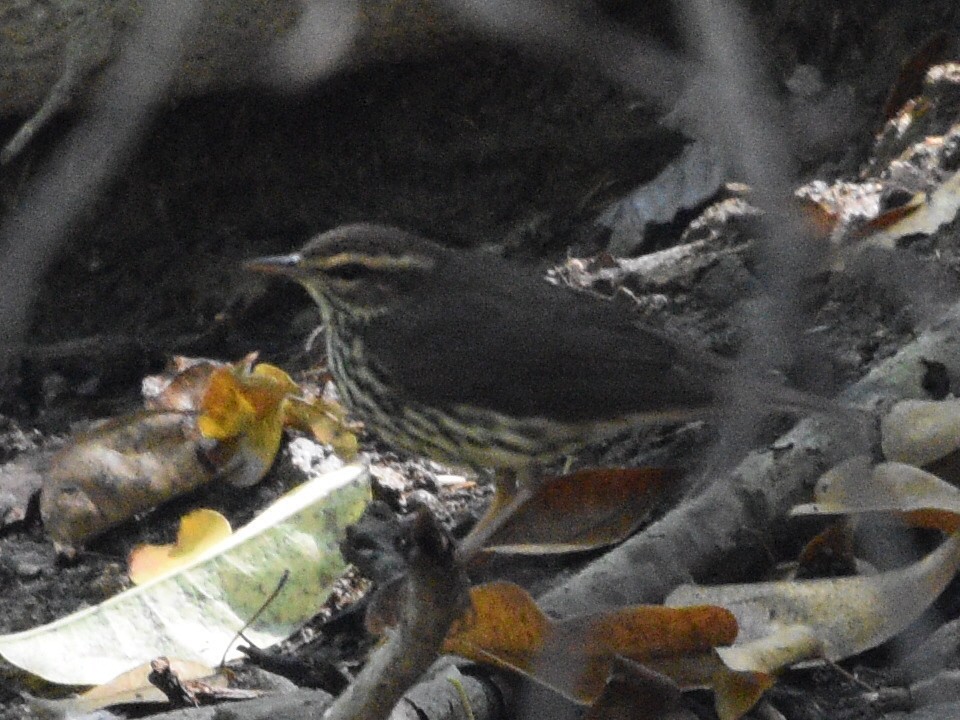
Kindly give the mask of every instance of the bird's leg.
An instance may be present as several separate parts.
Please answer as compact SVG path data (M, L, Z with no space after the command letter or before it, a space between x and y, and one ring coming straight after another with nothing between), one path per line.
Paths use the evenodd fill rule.
M544 480L537 466L531 466L518 470L498 470L495 479L495 493L490 506L471 531L461 542L457 551L457 558L460 563L466 564L482 550L491 537L511 519L515 513L535 495Z

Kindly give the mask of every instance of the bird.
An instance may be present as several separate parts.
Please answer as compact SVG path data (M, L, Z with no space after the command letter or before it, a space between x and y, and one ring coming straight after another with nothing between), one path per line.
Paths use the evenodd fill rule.
M803 412L828 410L834 403L817 395L779 385L770 378L750 379L735 371L734 364L687 340L638 323L612 302L548 283L522 265L480 250L457 250L393 226L369 223L346 224L315 236L298 252L248 260L247 269L284 276L300 283L320 307L326 342L327 363L342 402L374 434L393 447L452 465L494 469L504 480L506 503L519 484L531 484L546 464L622 432L625 428L706 418L719 408L733 385L775 408Z

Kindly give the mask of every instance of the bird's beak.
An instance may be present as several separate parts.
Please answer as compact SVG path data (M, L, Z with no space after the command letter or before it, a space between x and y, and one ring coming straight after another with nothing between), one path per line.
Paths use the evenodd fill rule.
M296 278L300 277L304 272L302 262L303 258L298 252L286 255L268 256L248 260L243 263L244 269L259 272Z

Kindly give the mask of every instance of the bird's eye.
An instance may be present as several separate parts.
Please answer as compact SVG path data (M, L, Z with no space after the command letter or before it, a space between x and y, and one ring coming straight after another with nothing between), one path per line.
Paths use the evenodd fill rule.
M328 268L324 272L331 277L348 281L357 279L363 275L366 271L366 267L359 263L346 263Z

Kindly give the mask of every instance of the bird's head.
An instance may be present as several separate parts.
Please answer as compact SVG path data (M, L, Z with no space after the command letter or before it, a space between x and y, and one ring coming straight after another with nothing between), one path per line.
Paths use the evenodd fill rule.
M341 226L314 237L298 252L286 255L257 258L245 263L245 267L252 270L289 277L301 283L325 312L334 312L366 319L388 312L429 279L432 273L449 251L431 241L389 226L361 223Z

